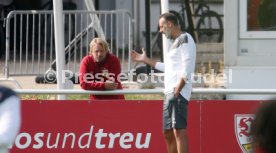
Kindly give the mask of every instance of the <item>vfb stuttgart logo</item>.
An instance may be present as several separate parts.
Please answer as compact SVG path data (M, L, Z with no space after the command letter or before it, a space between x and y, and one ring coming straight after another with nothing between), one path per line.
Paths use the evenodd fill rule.
M252 136L250 135L251 131L251 125L253 121L254 117L254 114L235 114L235 132L237 140L241 149L242 149L243 153L253 153L252 142Z

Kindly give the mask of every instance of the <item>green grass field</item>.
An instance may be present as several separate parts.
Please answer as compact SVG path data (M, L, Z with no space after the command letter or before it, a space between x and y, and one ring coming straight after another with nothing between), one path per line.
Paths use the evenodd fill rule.
M125 94L125 99L128 100L161 100L163 99L163 95L159 94L129 94ZM33 94L31 95L22 95L20 96L21 100L57 100L57 95L37 95ZM89 99L88 95L84 94L85 95L68 95L67 98L69 100L87 100Z

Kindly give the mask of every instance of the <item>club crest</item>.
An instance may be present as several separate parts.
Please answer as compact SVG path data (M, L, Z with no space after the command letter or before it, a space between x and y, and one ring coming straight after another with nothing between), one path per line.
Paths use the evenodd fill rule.
M252 136L250 135L251 129L251 125L253 121L254 117L254 114L235 114L235 132L238 143L243 152L244 153L253 153L252 142Z

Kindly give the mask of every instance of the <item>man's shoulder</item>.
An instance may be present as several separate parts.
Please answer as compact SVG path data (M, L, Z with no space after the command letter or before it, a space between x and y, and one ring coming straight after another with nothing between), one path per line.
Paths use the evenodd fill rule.
M85 62L93 62L94 60L92 56L91 55L87 55L83 57L82 61Z
M189 39L187 33L183 33L177 37L177 40L176 38L172 46L172 49L181 47L181 46L189 43Z
M182 41L185 43L194 43L194 40L192 36L190 35L192 34L190 34L186 32L182 34L181 37Z
M189 33L186 32L182 34L178 41L178 44L179 46L184 45L191 46L195 46L195 42L193 38Z
M119 61L119 58L115 55L113 53L109 53L109 59L115 61Z

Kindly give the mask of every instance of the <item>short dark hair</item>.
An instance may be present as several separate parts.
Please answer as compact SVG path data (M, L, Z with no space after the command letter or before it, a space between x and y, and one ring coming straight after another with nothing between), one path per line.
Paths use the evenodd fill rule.
M180 25L179 24L177 16L176 16L172 13L166 12L168 13L164 13L160 15L159 19L163 18L167 21L173 22L172 23L176 26Z

